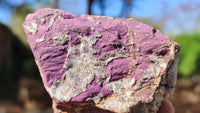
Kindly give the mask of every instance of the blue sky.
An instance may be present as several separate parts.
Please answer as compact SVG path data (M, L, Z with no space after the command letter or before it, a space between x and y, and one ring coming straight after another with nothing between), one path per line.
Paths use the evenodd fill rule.
M184 30L189 30L193 29L197 26L197 22L196 21L200 20L200 8L200 1L198 0L135 0L135 1L132 5L134 6L129 12L132 17L141 18L148 18L156 22L161 22L157 24L162 24L162 21L166 20L164 27L164 32L168 32L170 33L177 34L183 31ZM86 14L87 12L87 0L60 0L59 7L60 8L75 14L77 15ZM123 0L111 0L106 0L105 6L106 6L105 12L105 16L109 16L114 17L119 16L122 6L122 2ZM11 9L4 4L0 4L0 22L9 25L9 21L12 14L12 13ZM35 0L3 0L9 3L13 6L18 6L24 3L33 4L34 4ZM92 12L97 15L101 14L99 3L95 2L92 8ZM181 11L180 8L181 5L185 6L187 10L188 9L193 9L193 11L186 12ZM41 0L44 1L53 1L51 0Z
M87 0L60 0L59 5L58 3L59 7L59 8L63 9L77 15L86 14L87 12L87 8L88 4L87 6Z

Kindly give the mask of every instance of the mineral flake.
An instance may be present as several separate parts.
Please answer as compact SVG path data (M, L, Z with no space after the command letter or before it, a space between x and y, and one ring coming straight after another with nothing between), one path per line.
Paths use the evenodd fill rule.
M31 23L29 25L28 22L26 26L25 24L25 28L34 35L35 35L35 34L37 31L37 27L38 27L36 22L37 21L33 20L29 22Z
M152 27L141 23L133 19L114 18L97 16L85 15L78 17L70 13L57 9L44 8L36 11L36 12L27 16L24 24L24 28L31 48L40 71L43 82L45 87L53 100L54 112L84 113L84 111L94 113L105 112L130 113L128 112L139 113L156 113L163 99L174 89L176 80L176 71L179 53L179 47L177 43L171 40Z
M57 33L59 34L55 34L57 35L53 37L54 43L56 45L62 45L63 44L67 41L71 40L71 36L67 34Z

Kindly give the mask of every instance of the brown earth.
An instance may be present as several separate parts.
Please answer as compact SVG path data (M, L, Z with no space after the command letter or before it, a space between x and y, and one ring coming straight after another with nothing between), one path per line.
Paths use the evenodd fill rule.
M179 80L176 86L176 89L173 95L170 96L170 100L171 100L173 104L175 109L175 113L200 113L200 79L196 79L196 78L193 80Z

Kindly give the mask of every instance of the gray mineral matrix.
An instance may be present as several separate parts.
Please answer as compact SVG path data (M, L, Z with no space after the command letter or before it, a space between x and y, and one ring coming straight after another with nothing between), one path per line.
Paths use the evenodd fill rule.
M169 93L173 91L175 86L176 81L178 57L179 57L179 45L165 36L160 32L152 27L139 22L133 19L116 18L97 16L82 15L79 17L65 11L57 9L44 8L36 11L36 12L27 16L24 24L24 28L31 48L40 71L43 82L46 89L50 95L53 101L53 107L55 112L82 113L86 112L93 113L110 113L114 112L119 113L127 113L131 112L136 113L156 113L163 99L167 97Z

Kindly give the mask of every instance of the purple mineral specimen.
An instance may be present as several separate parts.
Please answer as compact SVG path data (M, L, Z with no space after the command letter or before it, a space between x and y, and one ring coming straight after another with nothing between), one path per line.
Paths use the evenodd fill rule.
M45 8L38 10L33 14L27 16L23 26L27 36L28 40L41 74L44 85L54 102L55 112L59 111L64 112L83 112L85 108L91 108L89 111L95 107L96 112L117 112L121 113L132 112L137 113L141 112L146 113L155 113L158 109L162 100L167 96L169 92L173 90L176 82L176 68L178 60L179 50L178 44L168 38L152 27L141 23L133 19L112 18L110 17L96 16L82 15L79 17L65 11L56 9Z

